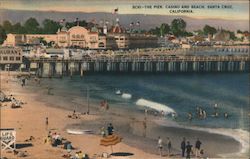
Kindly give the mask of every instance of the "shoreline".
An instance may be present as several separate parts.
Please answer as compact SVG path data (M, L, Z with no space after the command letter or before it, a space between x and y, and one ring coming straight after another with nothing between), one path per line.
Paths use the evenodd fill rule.
M28 155L26 158L35 159L33 158L42 159L47 159L49 154L49 158L63 158L62 155L67 154L66 150L59 148L55 148L48 144L44 144L44 139L48 133L45 127L45 118L48 117L49 119L49 126L50 130L60 133L62 137L72 142L73 147L77 147L75 151L80 150L92 157L96 154L100 155L104 152L111 153L109 147L100 146L100 142L101 136L93 135L70 135L65 131L65 127L69 124L73 124L78 123L81 121L91 121L95 120L99 116L93 115L82 116L82 118L78 120L74 119L70 119L66 116L69 114L72 114L72 111L56 108L35 100L39 95L26 89L21 87L14 78L11 78L7 84L5 84L6 80L7 74L1 72L1 90L5 92L7 95L11 94L17 99L23 101L28 104L24 104L21 109L11 109L9 105L5 106L1 106L1 128L9 128L11 127L16 129L17 137L17 144L26 144L25 140L32 136L36 139L31 142L32 146L24 147L16 150L21 151L27 151ZM138 149L128 146L122 142L114 146L114 150L118 152L130 152L134 154L131 158L143 158L147 159L154 158L158 158L158 156L144 152ZM14 158L20 158L11 153L7 151L1 151L1 157ZM14 119L13 116L19 117ZM15 74L11 73L11 77Z
M142 126L141 123L143 115L138 115L138 112L134 112L127 117L125 112L120 113L120 108L112 108L111 112L105 114L101 114L98 110L98 106L96 104L94 107L94 115L83 115L83 119L77 120L72 120L67 118L67 114L71 114L74 108L63 107L64 102L62 99L62 103L58 103L57 100L53 101L47 100L50 98L55 98L56 95L51 97L42 99L41 92L46 90L37 91L30 89L23 89L12 81L12 85L15 87L19 87L13 94L23 93L32 94L34 99L28 102L32 102L39 103L39 107L35 109L42 108L46 110L45 116L48 115L50 120L53 120L53 115L56 115L52 111L61 112L58 114L65 115L58 117L63 121L63 125L58 128L63 136L70 137L74 144L79 144L78 138L83 137L68 135L64 130L73 126L76 126L76 128L89 128L98 129L102 125L104 118L108 123L108 121L117 120L117 124L115 123L117 127L118 132L124 136L124 141L123 139L122 144L118 144L117 147L119 146L119 150L126 150L135 154L132 158L138 158L142 157L146 159L147 158L157 158L160 156L155 155L157 150L155 147L157 147L157 142L151 138L139 143L131 141L134 139L145 139L139 135L143 132L133 132L134 131ZM183 134L175 127L171 129L172 133L168 134L173 136L172 138L174 145L173 150L176 156L173 157L178 158L179 148L178 148L182 135L178 138L176 137L178 133ZM215 144L221 141L225 141L229 139L229 144L238 144L232 137L226 137L225 140L220 140L220 136L225 136L227 135L214 135L210 133L205 133L205 136L213 140L215 140L211 137L218 137L219 141L213 141L209 144ZM152 120L148 125L148 129L154 129L155 121L152 121L156 118L148 118ZM233 150L236 146L229 147L226 145L228 148L227 153L234 152ZM199 131L195 130L190 130L190 134L199 134ZM219 153L214 154L206 154L210 157L218 157ZM90 138L94 138L96 144L96 140L101 138L96 134ZM56 123L62 123L62 121L55 120L53 127L58 127ZM146 147L142 144L151 144L151 147ZM92 127L87 124L91 123L97 123ZM127 134L126 130L130 129L131 133ZM181 129L182 131L189 132L189 130ZM10 88L6 88L11 92L14 92ZM130 124L131 120L137 124ZM55 102L58 104L52 104L49 102ZM149 151L153 146L154 150ZM88 152L92 153L91 148ZM85 138L89 138L87 134ZM92 148L97 146L94 144ZM84 105L81 109L84 109ZM133 139L129 139L130 136ZM204 143L206 141L204 137ZM58 99L63 98L62 96ZM24 109L26 106L24 104ZM163 127L166 129L168 127ZM100 125L100 121L102 122ZM40 100L37 99L40 98Z

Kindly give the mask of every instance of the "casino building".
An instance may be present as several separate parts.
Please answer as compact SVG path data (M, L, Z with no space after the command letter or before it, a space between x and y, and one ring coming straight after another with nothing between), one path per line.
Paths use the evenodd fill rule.
M75 26L68 29L65 26L58 30L56 34L7 34L7 38L4 42L3 46L20 46L26 44L31 44L35 45L41 43L39 39L43 39L48 43L52 43L58 47L76 47L88 49L125 49L136 48L153 47L157 47L157 41L158 41L157 37L152 35L137 34L133 34L126 33L125 29L123 28L117 23L117 24L109 29L108 30L107 26L97 28L96 26L89 29L81 26Z
M8 67L9 69L11 65L11 69L18 68L22 63L22 50L20 48L10 47L0 47L0 71L6 69Z

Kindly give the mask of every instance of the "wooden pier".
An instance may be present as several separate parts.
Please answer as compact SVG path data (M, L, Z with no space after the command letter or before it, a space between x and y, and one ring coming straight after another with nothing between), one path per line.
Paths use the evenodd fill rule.
M153 55L147 56L143 55L126 55L106 56L100 55L93 57L84 57L81 59L46 59L36 58L28 59L25 65L26 69L33 71L39 76L44 77L61 77L65 75L70 75L77 74L82 75L86 72L118 72L122 73L129 72L190 72L249 72L249 67L250 60L249 55L211 55L207 56L203 55Z

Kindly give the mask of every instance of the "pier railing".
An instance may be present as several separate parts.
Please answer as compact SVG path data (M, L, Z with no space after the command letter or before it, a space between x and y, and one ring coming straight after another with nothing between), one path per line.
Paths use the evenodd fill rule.
M31 62L37 62L41 63L46 62L135 62L133 61L140 62L148 62L146 61L155 62L161 62L159 61L166 62L182 62L184 61L189 62L201 61L199 62L205 61L203 62L210 61L237 61L250 61L250 57L247 55L225 55L221 56L217 55L204 56L199 56L195 55L197 56L115 56L105 57L101 56L91 57L83 57L82 59L78 59L70 58L72 59L54 58L29 58L28 60Z

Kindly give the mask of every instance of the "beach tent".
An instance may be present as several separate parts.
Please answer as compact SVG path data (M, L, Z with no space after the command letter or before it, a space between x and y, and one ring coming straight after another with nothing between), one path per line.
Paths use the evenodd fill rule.
M112 146L117 144L121 142L122 138L118 136L113 134L114 135L109 135L101 139L100 144L100 145L105 146L111 146L111 150L113 154L113 150Z

